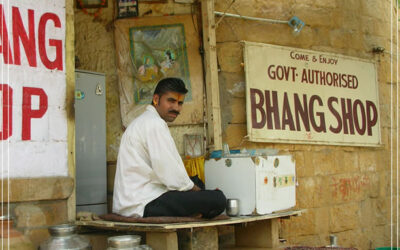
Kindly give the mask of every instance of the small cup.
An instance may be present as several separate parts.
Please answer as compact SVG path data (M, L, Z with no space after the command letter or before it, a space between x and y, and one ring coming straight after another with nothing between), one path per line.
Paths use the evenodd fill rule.
M237 199L227 199L227 201L226 212L228 216L238 216L239 214L239 200Z

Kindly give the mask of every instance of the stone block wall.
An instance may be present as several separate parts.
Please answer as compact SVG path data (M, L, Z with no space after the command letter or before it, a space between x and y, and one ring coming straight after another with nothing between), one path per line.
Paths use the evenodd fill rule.
M398 145L395 139L396 127L391 119L395 119L398 111L393 109L396 100L392 98L397 91L395 79L396 73L391 71L390 47L398 45L390 41L390 10L396 15L396 9L389 0L286 0L282 1L266 0L234 1L228 12L238 14L272 19L287 20L295 15L305 21L306 25L298 36L292 36L289 26L281 24L272 24L225 17L216 29L223 139L232 148L276 148L281 152L294 155L298 177L297 200L296 208L308 210L304 215L280 222L280 236L286 239L290 245L322 246L329 244L329 234L335 234L341 246L369 249L390 244L391 199L393 202L396 194L390 184L391 168L398 165L390 150ZM382 147L356 147L289 144L253 143L246 141L245 84L241 40L279 45L341 54L376 61L378 75L382 141ZM107 103L107 161L116 161L120 137L123 132L120 116L118 82L116 70L113 30L113 20L115 16L115 0L109 0L108 7L104 9L98 18L84 14L81 10L75 8L75 52L78 69L106 73ZM165 4L160 3L152 4L139 3L139 17L151 10L150 16L158 16L168 14L190 14L193 6L189 4L178 4L171 0ZM190 131L202 133L204 127L200 124L192 126L181 126L172 128L172 133L181 153L183 153L183 133ZM215 10L224 12L230 4L232 0L215 0ZM372 48L376 46L385 47L385 52L381 54L372 54ZM392 30L394 38L398 31ZM394 208L394 214L399 208Z
M330 233L336 235L341 246L370 249L391 244L390 237L391 200L395 203L396 186L392 187L391 195L390 179L391 167L396 171L397 163L395 159L391 162L391 148L396 149L395 126L391 120L396 118L395 93L397 83L391 80L390 53L391 44L390 39L391 12L396 16L396 8L390 6L390 1L359 0L345 1L307 1L303 0L283 1L266 0L262 1L235 1L227 12L242 15L282 20L288 20L293 16L297 16L307 24L298 36L293 36L289 26L282 24L275 24L225 17L216 29L222 115L223 141L229 144L231 148L276 148L282 153L294 155L298 180L296 208L308 210L304 215L288 220L282 220L280 226L280 236L288 240L290 245L321 246L328 245ZM382 147L359 147L258 143L246 142L245 86L241 40L286 46L341 54L376 61L378 75L382 139ZM225 12L232 1L228 0L216 0L215 11ZM374 46L385 47L385 52L378 55L371 52ZM394 215L399 208L394 207L392 211ZM399 30L392 29L394 37Z
M3 195L2 214L10 214L13 219L14 228L26 236L32 242L35 249L50 236L48 230L49 226L57 225L72 222L68 217L68 199L72 194L74 187L74 182L73 178L67 177L53 177L51 178L15 179L8 181L3 179Z

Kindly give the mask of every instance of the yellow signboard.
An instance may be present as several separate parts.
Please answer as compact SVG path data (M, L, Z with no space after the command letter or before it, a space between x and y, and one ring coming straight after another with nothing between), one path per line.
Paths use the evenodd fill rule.
M301 49L249 42L244 42L244 51L246 82L247 129L250 141L314 144L325 144L363 146L378 146L380 142L380 122L376 67L373 62L353 57Z

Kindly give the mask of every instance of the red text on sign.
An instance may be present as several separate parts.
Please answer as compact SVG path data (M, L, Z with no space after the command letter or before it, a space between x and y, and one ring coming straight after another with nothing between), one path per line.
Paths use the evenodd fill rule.
M0 4L0 43L1 41L0 51L3 55L3 60L5 64L10 64L21 65L21 47L23 47L29 66L33 67L37 67L37 54L39 54L40 60L46 68L51 69L63 70L63 63L62 52L63 46L61 40L53 39L48 39L48 46L54 48L56 55L54 59L49 58L47 44L46 45L48 33L46 27L50 22L56 28L61 28L61 21L57 14L47 12L40 16L39 21L38 30L35 32L35 11L31 9L27 10L28 22L27 28L24 26L19 7L12 7L11 9L12 21L11 26L7 26L4 9L2 4ZM12 49L11 47L10 38L13 43ZM12 31L12 38L8 33ZM36 40L38 41L37 46L36 45Z
M321 97L317 95L308 96L304 93L302 97L295 93L291 96L285 91L279 102L278 92L266 90L264 92L258 89L250 88L250 94L251 112L252 128L257 129L282 130L299 131L304 130L308 132L312 130L319 133L326 133L328 129L335 134L353 134L373 136L372 129L377 123L378 119L378 111L376 106L372 101L368 100L364 102L358 99L329 97L327 101L329 111L335 119L335 124L326 124L325 112L321 111L324 106L324 103Z
M21 136L22 140L31 140L31 120L34 118L40 118L44 116L48 108L48 96L42 88L23 87L22 104L22 134ZM0 134L0 140L5 140L12 136L13 120L12 121L13 93L13 89L9 85L5 84L0 84L0 88L2 99L1 107L3 116L2 124L2 128ZM32 100L32 96L38 96L39 100L39 109L33 109Z

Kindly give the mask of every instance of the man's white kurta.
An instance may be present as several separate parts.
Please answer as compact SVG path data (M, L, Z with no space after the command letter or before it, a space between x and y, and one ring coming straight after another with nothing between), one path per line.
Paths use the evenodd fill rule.
M118 156L114 187L113 206L113 212L125 216L143 216L145 206L150 202L169 190L186 191L192 189L194 185L188 176L166 122L161 118L155 108L150 104L144 113L134 120L127 128L122 137Z

